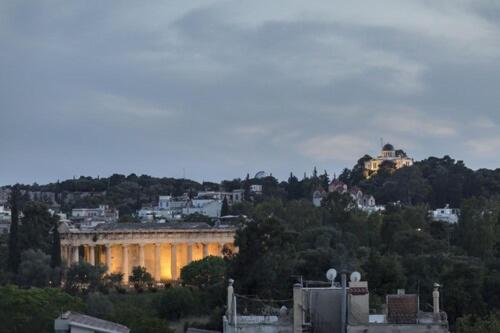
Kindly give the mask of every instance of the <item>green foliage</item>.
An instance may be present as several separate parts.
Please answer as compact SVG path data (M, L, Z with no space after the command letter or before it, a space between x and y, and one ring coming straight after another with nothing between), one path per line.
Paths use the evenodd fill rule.
M468 255L483 258L493 257L498 237L499 229L498 223L500 215L500 203L495 200L489 200L482 198L472 198L464 201L457 230L459 243L465 250Z
M54 276L54 271L50 265L50 257L40 250L34 250L30 249L23 252L21 258L21 263L18 272L18 280L20 285L27 287L47 287L53 285L52 280Z
M53 327L54 319L58 317L62 312L70 310L77 311L82 311L84 307L82 301L75 297L73 297L60 290L51 288L39 289L40 288L22 289L12 286L0 287L0 326L0 332L5 333L23 333L27 332L50 333L54 331Z
M164 290L160 295L158 303L157 310L161 317L166 319L177 320L182 317L196 312L199 308L199 301L195 297L191 289L184 287L175 287Z
M114 305L106 295L99 293L95 292L88 295L86 299L86 313L92 316L99 318L109 318L113 313L114 309Z
M21 226L19 228L19 232L20 248L24 250L30 248L35 249L39 249L47 253L50 253L51 247L51 241L50 232L55 224L56 220L48 211L47 206L43 203L30 201L24 206L22 222Z
M133 283L134 284L134 288L139 292L140 292L144 291L146 287L147 287L151 288L154 281L154 280L151 274L147 271L145 267L135 266L132 270L132 274L129 278L129 281Z
M214 308L225 303L226 286L227 264L225 260L219 257L210 256L200 260L194 261L181 269L181 279L184 284L197 288L197 291L200 295L201 302L208 313Z
M181 273L181 280L188 285L195 286L200 289L206 289L212 286L219 284L225 280L226 274L226 262L221 257L210 256L200 260L191 262L190 264L182 268Z
M19 265L21 260L19 240L19 233L18 229L19 217L20 193L19 186L16 184L12 189L11 195L9 199L10 204L11 208L11 223L9 237L9 242L8 246L9 250L8 257L8 268L11 273L17 273Z
M500 316L492 314L483 318L478 318L474 316L469 315L458 319L457 324L457 333L500 333Z
M105 266L101 266L99 265L95 266L85 262L80 262L77 264L73 264L68 270L66 274L65 286L64 287L67 292L73 294L84 294L96 291L103 287L103 277L107 269Z

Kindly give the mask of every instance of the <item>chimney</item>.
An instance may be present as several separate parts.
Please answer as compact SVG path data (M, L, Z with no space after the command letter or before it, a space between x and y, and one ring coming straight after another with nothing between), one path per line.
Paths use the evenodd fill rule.
M234 295L234 290L233 285L234 281L233 279L229 279L229 284L227 290L227 310L226 315L229 320L231 320L232 316L233 299Z
M434 283L434 290L432 294L433 298L433 310L434 314L438 314L440 313L439 302L440 296L439 289L440 285L438 283Z

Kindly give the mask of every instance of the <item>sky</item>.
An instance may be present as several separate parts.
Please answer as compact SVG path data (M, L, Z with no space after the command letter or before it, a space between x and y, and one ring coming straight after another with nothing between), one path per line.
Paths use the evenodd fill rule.
M417 160L432 156L450 155L474 168L500 168L500 1L355 1L262 1L258 0L216 1L211 0L153 1L57 1L0 0L0 185L16 183L45 183L80 176L108 176L114 173L132 173L216 181L241 177L263 170L285 180L291 171L300 176L315 167L332 175L354 165L363 154L378 155L381 137Z

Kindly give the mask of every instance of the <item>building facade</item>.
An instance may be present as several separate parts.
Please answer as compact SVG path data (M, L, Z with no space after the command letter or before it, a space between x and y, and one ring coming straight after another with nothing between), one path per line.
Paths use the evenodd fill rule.
M234 245L235 228L222 226L212 227L204 223L179 223L151 224L129 223L115 223L111 224L102 224L90 230L69 228L65 223L60 226L61 250L63 261L69 264L77 263L82 260L93 265L107 265L109 273L124 273L124 283L128 283L128 279L133 267L138 266L145 267L147 271L151 273L157 282L174 280L178 280L181 268L195 260L199 260L209 256L222 256L226 253L237 251Z
M364 174L365 178L369 178L376 174L380 168L384 163L392 163L394 168L397 169L408 166L412 166L414 162L412 158L407 157L405 153L401 150L396 150L392 144L388 143L383 146L380 154L377 158L373 158L365 162L364 169Z

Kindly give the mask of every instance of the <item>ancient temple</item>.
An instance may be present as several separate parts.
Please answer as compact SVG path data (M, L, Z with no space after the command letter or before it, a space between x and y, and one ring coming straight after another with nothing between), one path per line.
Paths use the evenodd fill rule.
M205 223L105 223L91 229L78 229L69 227L64 224L60 226L61 252L63 261L68 265L84 260L93 265L107 265L109 273L120 272L124 274L124 283L128 283L128 279L133 267L138 266L145 267L147 271L151 273L156 281L166 281L178 279L182 268L194 260L199 260L208 256L222 256L236 251L234 240L236 228L227 226L217 226L213 227Z

